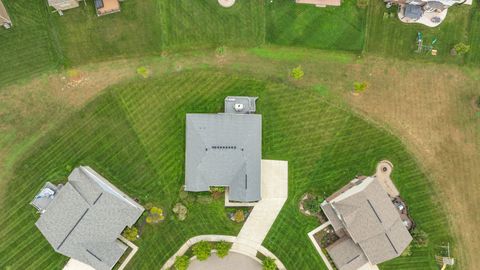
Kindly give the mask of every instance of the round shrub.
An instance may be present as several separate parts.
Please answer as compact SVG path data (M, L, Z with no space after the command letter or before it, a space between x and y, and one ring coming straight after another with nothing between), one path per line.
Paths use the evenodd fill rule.
M127 227L123 232L122 234L127 240L131 241L135 241L137 239L138 233L138 229L136 227L132 227L132 228Z
M174 263L174 269L177 270L186 270L188 268L190 261L188 257L184 255L185 256L177 256Z
M275 263L275 259L274 259L270 257L267 257L263 260L262 265L263 270L276 270L277 268Z
M222 241L217 243L216 242L215 248L217 251L217 256L221 258L223 258L228 255L230 249L232 245L231 243L227 243L226 241Z
M193 253L197 258L199 261L203 261L209 258L211 254L211 251L212 247L211 243L205 241L201 241L193 246Z

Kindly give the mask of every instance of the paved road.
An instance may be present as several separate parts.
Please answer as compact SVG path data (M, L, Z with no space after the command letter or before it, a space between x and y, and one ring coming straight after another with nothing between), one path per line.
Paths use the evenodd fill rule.
M191 270L262 270L262 266L260 263L249 257L238 253L231 252L221 260L216 254L212 254L206 261L193 260L190 265L188 269Z

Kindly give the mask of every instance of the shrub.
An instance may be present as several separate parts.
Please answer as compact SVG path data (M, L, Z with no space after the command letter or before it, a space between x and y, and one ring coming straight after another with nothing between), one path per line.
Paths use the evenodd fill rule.
M416 247L424 247L428 246L429 239L428 238L428 234L424 231L419 229L415 229L412 233L412 239L413 237L412 244Z
M122 233L122 237L123 235L127 240L131 241L135 241L137 239L138 235L138 229L136 227L132 227L132 228L127 227Z
M297 67L292 69L291 74L291 75L295 80L299 80L303 78L304 74L304 72L301 66L299 66Z
M320 209L321 199L315 196L316 197L312 197L305 200L303 204L304 208L304 210L308 211L312 214L316 214L320 212Z
M153 203L149 202L144 205L145 210L150 211L152 207L154 207Z
M176 203L172 210L177 216L180 221L182 221L186 219L188 210L187 207L180 203Z
M470 50L470 45L467 45L462 42L459 43L454 46L454 49L458 55L462 55L468 53Z
M217 47L216 50L216 54L219 56L223 56L225 54L226 48L225 46L219 46L221 47Z
M266 257L262 262L263 270L273 270L277 269L275 262L275 259L274 259L270 257Z
M366 82L354 82L354 92L357 93L361 93L365 91L368 85Z
M228 243L224 241L222 241L217 243L216 242L215 248L217 251L217 253L218 257L222 258L228 255L230 249L232 245L231 243Z
M177 256L174 263L174 269L179 270L186 270L188 268L190 261L188 257L184 255L185 256Z
M148 78L150 74L149 70L146 67L142 66L140 67L138 67L136 71L137 71L137 75L138 74L144 78Z
M480 108L480 96L478 96L475 103L478 108Z
M406 249L402 252L401 256L404 257L408 257L412 255L411 246L412 245L408 245Z
M245 221L245 215L243 210L236 210L235 214L234 215L234 221L238 223L240 223L244 221Z
M210 192L218 192L222 193L225 192L225 187L210 187Z
M211 243L205 241L201 241L193 246L193 253L197 258L199 261L203 261L209 258L211 254L211 251L212 247Z
M164 220L165 218L163 211L161 208L153 206L150 210L147 216L146 221L147 223L152 224L159 223L159 222Z

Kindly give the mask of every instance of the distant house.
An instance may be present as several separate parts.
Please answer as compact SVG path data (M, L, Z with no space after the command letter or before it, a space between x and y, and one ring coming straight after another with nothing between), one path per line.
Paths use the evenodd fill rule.
M126 227L132 227L145 209L119 190L91 168L87 166L82 166L74 169L68 177L68 183L56 186L48 182L31 203L41 215L35 224L56 252L92 266L95 270L111 270L127 249L127 245L117 239Z
M94 3L96 10L98 16L101 16L114 13L119 12L121 11L120 6L120 4L118 0L94 0Z
M454 5L463 4L471 4L471 0L469 2L465 0L384 0L389 5L394 4L399 5L399 17L402 22L409 23L420 23L432 27L438 26L446 17L448 8Z
M296 3L299 4L309 4L314 5L317 7L337 6L339 6L341 5L341 0L296 0Z
M340 239L326 248L328 252L338 270L355 270L368 263L375 265L400 256L412 240L411 236L404 221L400 217L400 213L378 179L374 177L368 177L363 179L355 179L323 202L321 207Z
M237 202L253 202L261 200L261 153L262 119L261 115L255 114L257 97L226 97L225 102L225 108L224 113L208 114L186 114L186 139L185 190L195 192L208 191L211 186L221 186L228 187L229 200Z
M0 23L4 28L8 29L12 27L13 25L8 13L3 3L2 4L2 0L0 0Z
M83 0L48 0L48 5L52 7L61 15L63 15L63 11L79 7L79 2Z

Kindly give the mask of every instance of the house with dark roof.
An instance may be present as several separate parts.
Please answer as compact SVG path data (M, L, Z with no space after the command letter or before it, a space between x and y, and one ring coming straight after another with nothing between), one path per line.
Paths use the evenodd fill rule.
M98 270L111 270L127 249L127 245L118 239L124 229L133 226L144 211L143 207L119 190L103 177L88 166L81 166L74 169L68 177L68 183L56 186L48 182L31 202L41 215L35 224L40 231L56 252L89 265Z
M256 97L226 97L224 113L208 114L186 114L185 190L195 192L208 191L210 187L215 186L228 187L229 200L237 202L255 202L261 200L261 152L262 118L260 114L254 114L256 107Z
M400 213L383 187L375 177L368 177L361 179L356 179L325 200L320 206L340 239L326 248L328 252L338 270L355 270L368 263L375 265L400 256L410 243L412 238L406 226L400 217Z

